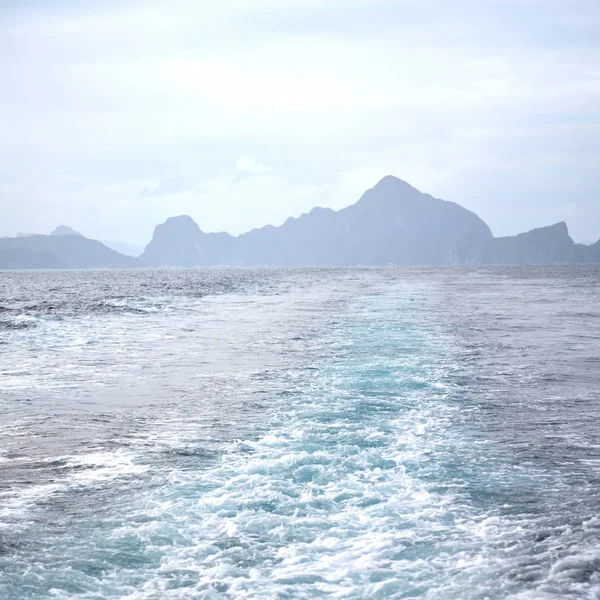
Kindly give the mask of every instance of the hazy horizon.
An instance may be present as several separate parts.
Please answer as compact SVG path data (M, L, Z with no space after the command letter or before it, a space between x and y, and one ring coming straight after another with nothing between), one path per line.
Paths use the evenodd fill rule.
M317 206L339 209L354 203L384 175L395 175L420 190L478 213L498 237L564 221L577 242L593 242L600 238L600 177L598 173L600 110L600 7L597 2L549 3L523 0L455 3L396 1L232 1L220 6L202 6L187 0L170 3L129 1L85 8L67 0L48 4L32 1L5 3L1 9L2 52L0 59L7 83L2 90L0 165L3 218L0 236L25 232L46 233L63 223L91 238L145 245L155 226L170 216L189 214L204 231L227 231L235 235L267 224L278 225Z
M136 244L121 240L109 239L104 238L100 241L112 248L126 255L137 256L142 253L147 243ZM266 223L248 230L241 231L237 233L232 233L224 230L218 231L204 231L204 233L227 233L235 237L260 229L274 225L278 227L284 223L280 223ZM53 231L37 232L18 232L14 234L18 237L27 237L35 235L45 235L54 234ZM598 239L582 240L575 240L576 243L587 245L592 245L600 240L600 236ZM290 215L286 220L291 218L295 219L307 214L315 209L324 208L316 206L307 211L297 215ZM74 230L75 234L80 234L89 237L83 232L79 231L75 228L71 228L70 225L62 223L53 229L56 229L65 226ZM165 221L155 225L160 225L165 222L170 219L192 215L171 215L165 219ZM548 227L559 223L557 222L537 226L531 229ZM332 210L338 211L348 207L349 205ZM572 233L567 222L569 233L573 238ZM520 232L516 232L516 234L525 233L525 231ZM152 236L148 240L149 243L153 238Z

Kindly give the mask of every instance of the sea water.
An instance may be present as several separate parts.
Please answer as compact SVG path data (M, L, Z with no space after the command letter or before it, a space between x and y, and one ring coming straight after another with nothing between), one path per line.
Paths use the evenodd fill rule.
M600 598L600 270L596 267L526 267L487 269L393 269L51 271L0 273L0 596L1 600L76 599L400 599L525 599Z

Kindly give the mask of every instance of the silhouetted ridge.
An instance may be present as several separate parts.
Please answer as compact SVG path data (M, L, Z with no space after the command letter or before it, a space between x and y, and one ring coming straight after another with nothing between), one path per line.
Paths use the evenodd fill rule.
M189 267L219 265L321 266L388 265L424 266L583 263L600 263L600 241L590 246L574 243L564 221L514 236L494 238L487 224L474 213L453 202L441 200L423 193L397 177L386 176L364 193L356 203L338 211L317 207L298 217L290 217L279 227L268 225L235 237L225 233L204 233L190 216L184 215L169 218L155 228L152 239L138 259L115 252L99 242L85 238L67 226L60 226L50 235L0 239L0 268L62 268L161 266Z
M366 194L372 191L376 191L382 193L414 193L420 195L425 195L405 181L395 176L387 175L382 178L376 185L365 193Z
M569 234L566 223L560 222L550 226L539 228L514 236L495 238L486 248L482 257L482 262L486 264L547 264L571 262L573 257L574 243Z
M169 217L164 224L157 226L164 232L183 232L191 235L200 232L200 229L194 220L189 215L179 215L181 216Z
M489 228L478 216L456 204L437 199L422 193L397 177L387 176L364 194L357 203L339 211L323 208L315 208L297 218L290 217L279 227L268 226L253 230L236 238L225 234L205 234L199 230L191 230L190 224L169 220L156 228L153 238L141 258L148 264L189 266L230 264L295 266L310 265L378 265L391 263L412 265L431 264L474 264L486 242L493 238ZM167 237L162 230L166 227L173 233Z
M76 236L81 236L81 234L70 227L64 225L60 225L51 232L50 236L67 236L71 235Z
M38 235L26 237L0 239L0 269L17 268L115 268L136 267L142 264L133 257L125 256L107 247L101 243L76 234Z
M279 227L268 225L235 237L225 234L204 234L190 217L175 217L157 227L152 240L141 257L147 264L188 266L213 265L268 265L295 266L318 265L437 265L534 264L600 262L600 242L591 246L575 245L564 222L514 236L494 238L488 226L474 213L454 203L438 199L423 193L397 177L386 176L364 193L355 204L338 211L317 207L296 218L290 217Z
M146 265L161 266L181 266L185 267L204 266L223 263L228 255L228 244L233 237L225 233L213 233L207 234L203 233L193 219L185 214L177 217L171 217L156 227L151 241L147 246L140 258ZM218 254L220 258L218 263L212 263L213 257Z

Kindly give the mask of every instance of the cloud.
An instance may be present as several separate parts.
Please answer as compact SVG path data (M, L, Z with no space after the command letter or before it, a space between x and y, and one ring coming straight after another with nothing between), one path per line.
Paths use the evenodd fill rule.
M238 231L309 209L311 203L337 207L354 202L379 174L396 174L423 190L467 205L481 213L498 233L512 233L536 224L540 214L563 216L574 201L579 207L569 224L576 237L598 238L600 181L596 166L600 157L600 9L597 0L560 3L529 0L461 0L451 3L439 0L236 0L220 3L175 0L167 6L157 0L126 0L87 5L68 0L49 3L26 0L0 8L0 66L5 84L0 89L0 204L3 216L0 235L20 230L50 230L58 218L101 239L115 239L114 227L141 243L156 222L176 212L189 212L207 227Z
M167 196L184 192L202 193L199 187L200 182L194 178L188 177L173 177L171 178L161 179L154 188L144 187L140 193L140 197L143 198L163 196Z
M236 170L240 173L268 173L272 171L270 167L256 163L254 160L246 156L240 156L236 162Z

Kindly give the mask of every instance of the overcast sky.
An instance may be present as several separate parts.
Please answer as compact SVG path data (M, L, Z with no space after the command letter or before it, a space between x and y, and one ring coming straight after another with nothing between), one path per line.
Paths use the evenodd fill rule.
M14 235L17 231L46 233L59 224L68 224L89 237L143 244L150 239L154 226L171 215L190 214L203 230L238 233L269 223L278 224L317 205L340 208L354 202L386 173L398 176L421 190L476 211L499 236L565 220L577 242L600 239L600 0L182 0L158 1L0 0L0 208L0 235Z

